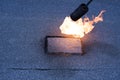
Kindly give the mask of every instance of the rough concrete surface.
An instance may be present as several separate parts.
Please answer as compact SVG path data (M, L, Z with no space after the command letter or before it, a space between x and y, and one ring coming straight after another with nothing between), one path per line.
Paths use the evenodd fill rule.
M48 55L44 53L44 46L45 36L48 35L62 35L60 32L59 27L62 23L65 17L65 16L69 16L69 14L75 10L79 5L79 4L85 2L85 3L89 0L0 0L0 80L119 80L120 78L120 43L120 4L119 0L93 0L93 1L89 6L89 10L87 14L86 15L92 19L91 15L98 15L99 12L104 9L107 12L103 14L104 20L104 21L97 24L95 26L94 30L83 38L82 37L83 47L85 50L86 54L82 56L78 55L63 56L55 55Z

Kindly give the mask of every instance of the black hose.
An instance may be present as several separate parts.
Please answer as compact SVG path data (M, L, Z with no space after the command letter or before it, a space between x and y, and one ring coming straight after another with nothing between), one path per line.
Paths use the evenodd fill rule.
M93 0L90 0L86 5L88 6Z

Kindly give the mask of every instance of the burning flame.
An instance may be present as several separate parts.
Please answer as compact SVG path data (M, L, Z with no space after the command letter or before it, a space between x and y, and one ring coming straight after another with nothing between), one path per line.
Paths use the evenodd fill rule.
M93 25L96 23L103 21L103 17L102 16L105 11L106 10L102 10L97 17L93 17L93 20L91 20L87 17L83 18L84 19L81 18L76 21L74 21L69 17L67 17L65 18L63 23L60 27L61 33L69 35L73 35L75 37L80 37L80 38L84 37L84 35L92 31L95 26Z

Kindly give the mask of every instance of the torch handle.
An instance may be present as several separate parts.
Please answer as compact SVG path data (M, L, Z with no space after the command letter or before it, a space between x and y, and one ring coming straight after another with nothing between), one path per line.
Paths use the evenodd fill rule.
M88 6L93 0L90 0L86 5Z

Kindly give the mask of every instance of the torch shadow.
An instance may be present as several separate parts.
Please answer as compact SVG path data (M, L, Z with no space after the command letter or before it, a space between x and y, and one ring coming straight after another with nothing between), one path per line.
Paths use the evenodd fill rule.
M99 41L91 41L91 42L85 42L83 41L83 49L84 49L85 53L89 53L89 52L92 52L93 50L96 51L96 52L99 51L100 53L105 54L113 57L118 57L119 54L120 53L120 50L115 46L111 44L109 44L104 42L99 42ZM96 51L97 50L97 51Z

